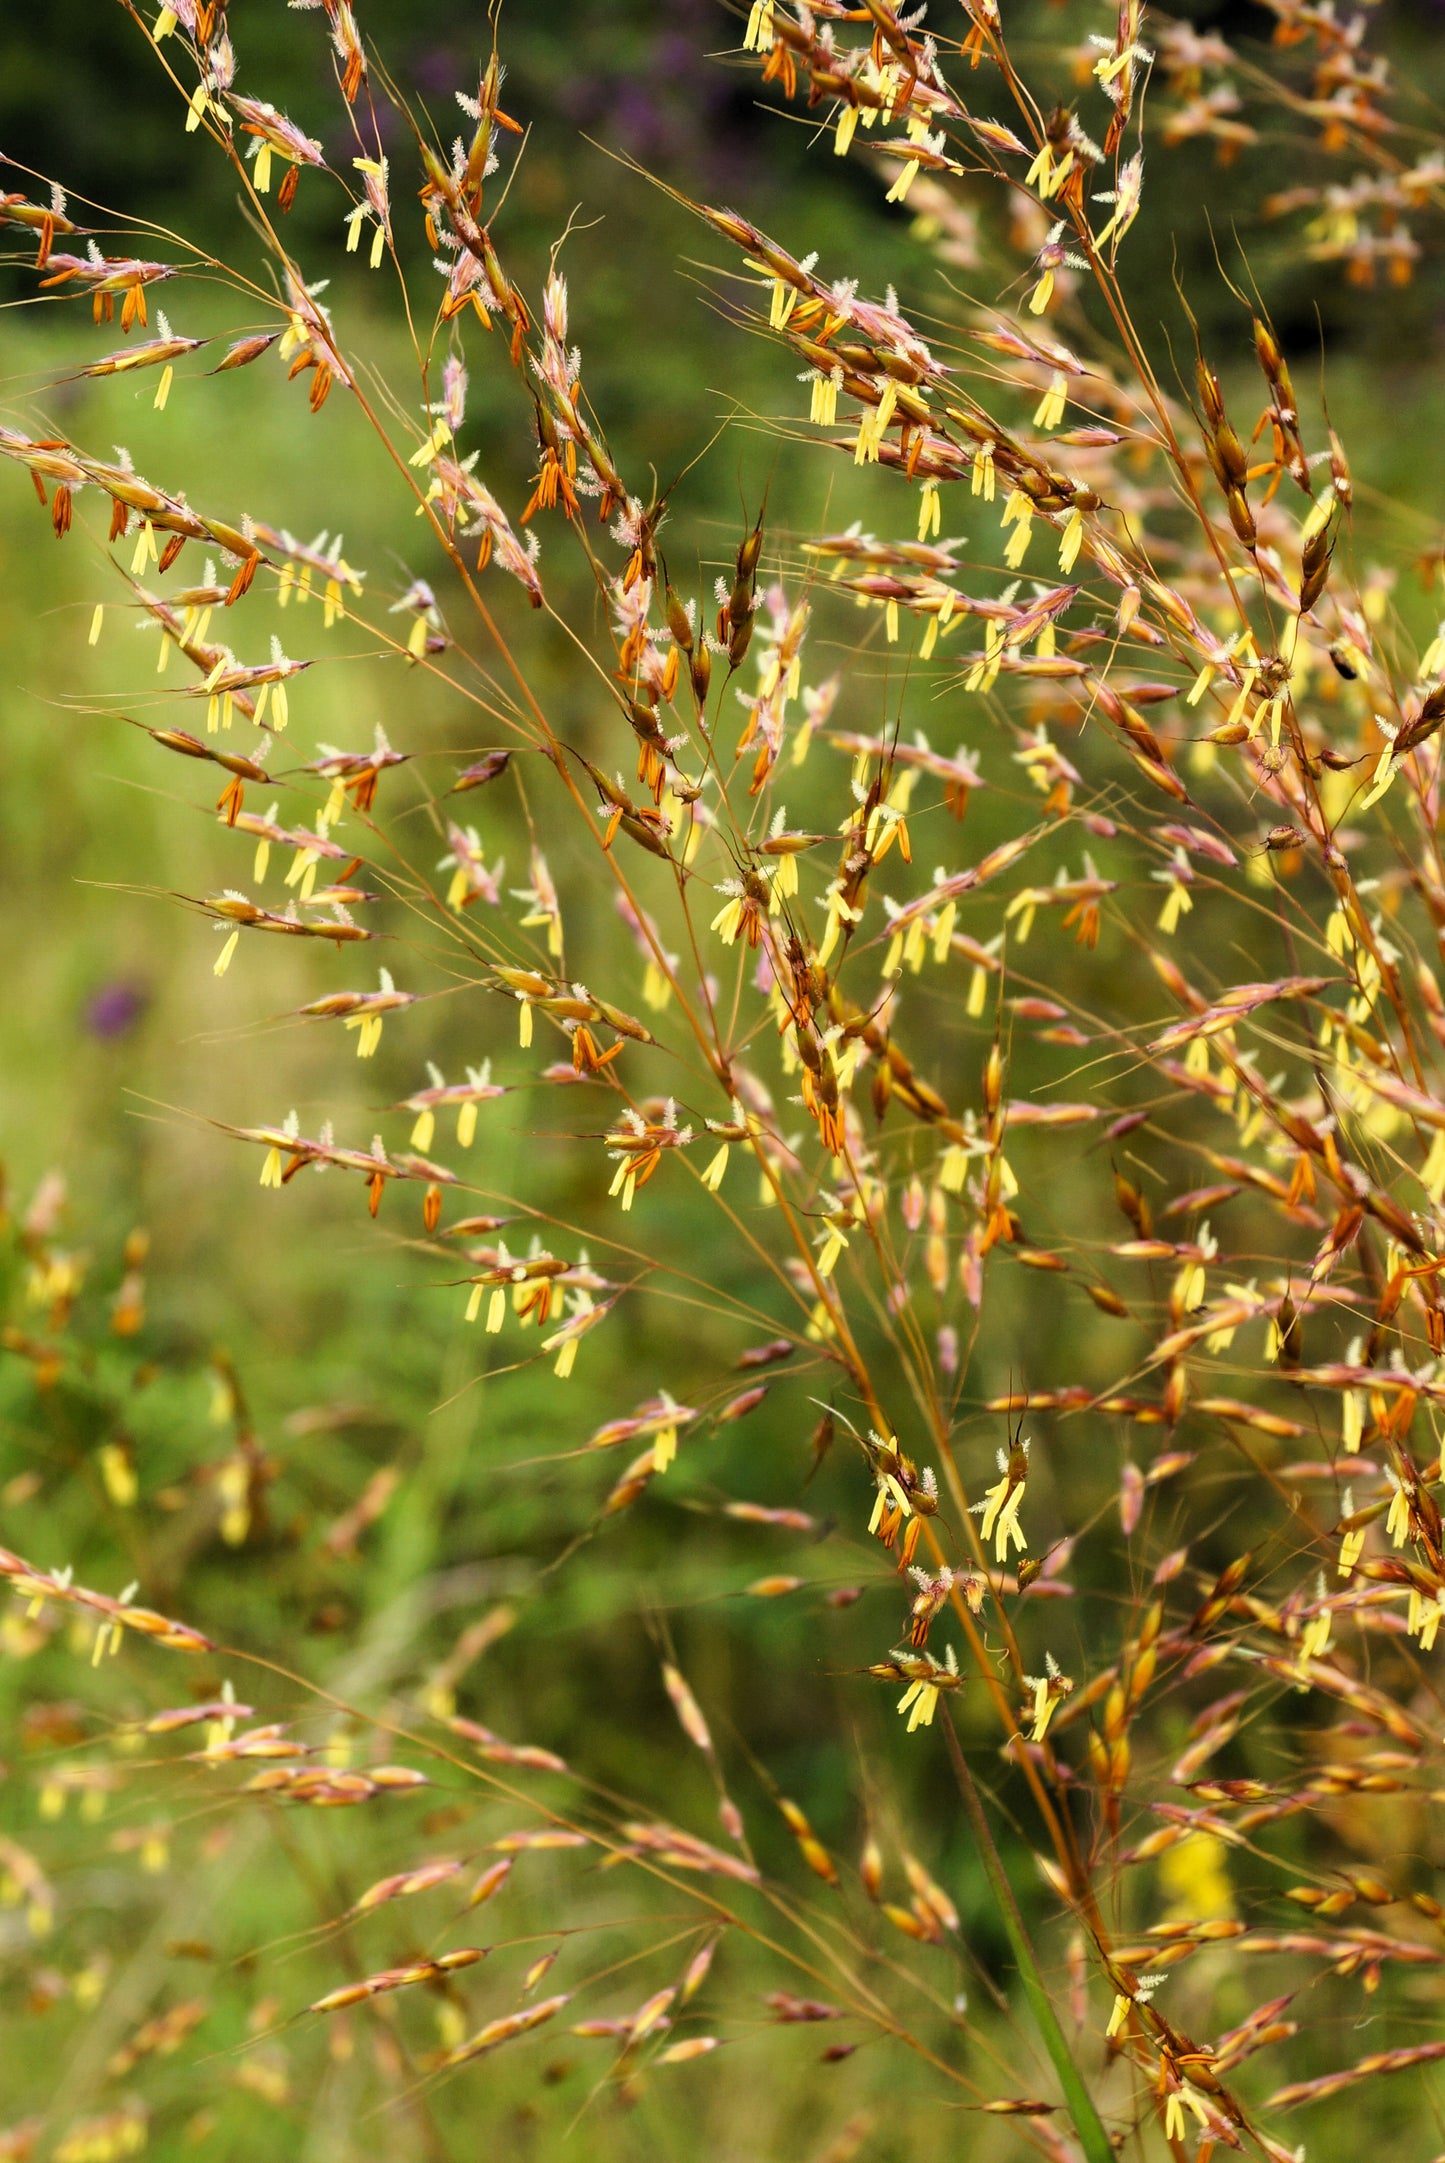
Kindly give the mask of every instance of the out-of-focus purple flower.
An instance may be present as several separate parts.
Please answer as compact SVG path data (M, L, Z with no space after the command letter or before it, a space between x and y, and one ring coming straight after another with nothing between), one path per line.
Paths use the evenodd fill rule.
M664 166L673 160L701 161L708 187L724 186L746 151L746 137L738 124L736 88L700 64L716 40L715 0L669 0L667 25L654 27L655 8L643 0L610 0L612 15L624 18L632 35L625 68L599 58L602 41L594 37L571 53L567 38L546 39L510 83L514 111L526 118L541 91L550 115L587 132L594 131L646 161ZM428 43L408 57L411 76L423 96L448 98L454 89L475 89L476 59L464 46ZM580 29L594 13L599 24L608 9L578 10Z
M460 63L453 50L446 46L428 46L412 57L412 74L417 86L425 95L446 96L459 87L464 87L465 65Z
M670 115L660 102L653 87L647 83L623 82L614 86L608 115L627 149L639 156L670 146Z
M144 986L132 980L122 979L104 986L92 996L85 1010L85 1026L91 1034L104 1041L118 1040L128 1034L142 1018L149 1003L149 994Z

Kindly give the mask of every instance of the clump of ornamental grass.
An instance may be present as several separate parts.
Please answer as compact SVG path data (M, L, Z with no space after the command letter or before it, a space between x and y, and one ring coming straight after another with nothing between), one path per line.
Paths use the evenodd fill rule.
M1419 626L1361 545L1347 447L1297 389L1266 304L1242 296L1229 350L1207 351L1179 294L1184 363L1166 373L1126 291L1130 239L1151 214L1144 86L1160 70L1159 134L1249 154L1235 80L1266 100L1269 79L1223 42L1122 9L1074 72L1064 41L1023 54L991 0L928 28L919 11L756 0L741 56L916 216L883 294L730 207L694 204L716 307L775 352L778 470L726 538L689 526L689 487L622 471L588 392L564 267L513 260L506 202L528 169L496 56L460 91L457 141L395 93L346 0L294 32L330 49L350 158L245 94L225 11L188 0L137 21L186 152L225 161L270 274L251 277L34 189L0 199L21 262L57 305L91 302L75 368L95 380L152 371L158 409L198 372L262 368L316 416L315 542L266 517L264 440L250 505L211 502L205 473L145 475L31 415L0 428L60 536L95 552L92 642L122 672L130 623L154 642L156 676L123 715L155 740L158 777L215 768L215 881L180 901L216 938L183 962L241 987L302 941L312 994L295 1011L391 1076L374 1132L266 1103L231 1125L283 1217L301 1174L326 1169L471 1330L473 1373L548 1378L529 1453L583 1484L528 1613L646 1522L725 1580L724 1519L766 1532L772 1565L731 1591L779 1616L748 1694L835 1688L840 1755L857 1768L851 1862L692 1687L655 1603L660 1679L716 1804L701 1820L460 1709L485 1618L384 1705L236 1640L137 1584L90 1587L59 1554L6 1552L12 1653L66 1665L76 1703L32 1776L35 1823L0 1849L19 1917L5 1953L22 1979L104 1937L80 1828L111 1812L139 1869L200 1901L209 1839L305 1853L306 1969L284 1924L229 1976L254 2002L237 2078L286 2098L325 2078L358 2144L379 2105L397 2142L450 2153L497 2093L476 2062L505 2047L510 2097L589 2056L575 2106L691 2080L736 2139L742 2070L768 2027L839 2023L807 2078L820 2099L865 2040L907 2152L959 2137L1049 2156L1296 2154L1326 2098L1402 2073L1420 2117L1444 1947L1433 1857L1445 1555L1439 1506L1445 1112L1439 806L1445 631ZM1381 123L1386 77L1329 14L1271 8L1314 72L1296 190L1318 258L1409 275L1408 210L1438 199L1438 146L1405 160ZM73 2091L28 2097L56 2158L119 2156L224 2096L198 1995L110 1948L86 1966L89 2016L121 2031ZM411 582L351 559L327 519L325 431L343 401L365 416L417 516ZM357 253L404 307L416 379L380 385L284 223L299 188L337 194L336 254ZM32 1311L5 1338L43 1396L66 1374L79 1277L43 1207L18 1232ZM336 745L315 740L307 700L326 671L366 667L385 683L386 729ZM264 1506L266 1457L244 1424L210 1488L214 1536L244 1554ZM471 376L506 389L532 478L509 492L467 416ZM220 348L171 329L201 271L236 298L236 338ZM408 688L424 680L454 717L451 757L407 744ZM102 1420L94 1460L113 1512L142 1507L134 1460ZM928 281L933 250L1004 266L987 300ZM537 638L563 641L580 688L560 713L528 663ZM819 467L855 517L819 528L783 480ZM749 1439L766 1403L797 1493L781 1504ZM964 1919L940 1858L964 1855L988 1902ZM359 1496L343 1545L385 1510L397 1474ZM1307 177L1358 149L1365 178ZM831 1516L800 1493L820 1467Z

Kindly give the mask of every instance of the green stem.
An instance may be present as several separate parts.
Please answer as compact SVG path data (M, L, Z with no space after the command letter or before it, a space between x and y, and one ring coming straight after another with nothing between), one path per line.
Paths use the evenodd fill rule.
M945 1707L943 1725L955 1775L977 1846L1000 1912L1028 2001L1066 2100L1077 2133L1089 2163L1116 2163L1115 2151L1064 2037L1026 1932L1024 1922L988 1824L982 1802L961 1748L951 1715Z

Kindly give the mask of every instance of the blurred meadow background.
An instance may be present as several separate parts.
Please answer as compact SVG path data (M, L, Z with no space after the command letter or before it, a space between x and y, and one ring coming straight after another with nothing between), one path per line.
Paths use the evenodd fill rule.
M824 1845L851 1853L941 1779L934 1755L872 1772L894 1714L854 1672L875 1654L858 1541L836 1534L848 1494L837 1452L811 1477L819 1375L785 1372L747 1415L720 1426L669 1499L599 1529L598 1505L616 1470L574 1461L589 1433L657 1388L720 1409L750 1382L737 1359L788 1319L711 1238L693 1188L660 1182L628 1236L695 1253L696 1282L640 1294L586 1344L567 1394L535 1365L502 1372L419 1239L418 1189L389 1190L373 1228L353 1182L304 1176L281 1197L256 1185L257 1161L211 1124L320 1123L362 1149L433 1058L448 1076L514 1045L513 1009L461 979L361 1065L329 1027L291 1016L339 978L333 956L279 941L216 978L217 928L172 900L243 882L252 843L217 828L209 773L161 760L140 726L164 726L154 655L93 525L57 545L19 469L0 473L0 1119L13 1328L29 1331L24 1223L35 1207L76 1263L78 1367L44 1391L24 1357L0 1355L0 1541L45 1565L205 1613L207 1630L407 1727L453 1712L540 1747L689 1824L716 1820L709 1761L685 1742L659 1673L674 1658L703 1704L765 1862L793 1867L777 1795L795 1798ZM0 2154L95 2155L55 2130L117 2108L116 2054L161 2002L204 2001L197 2034L151 2084L153 2155L430 2156L477 2138L509 2156L893 2158L1020 2153L1010 2123L962 2116L941 2096L897 2108L897 2066L872 2046L835 2063L760 2006L746 2057L606 2091L588 2043L560 2038L535 2060L381 2108L363 2065L385 2027L307 2059L283 2023L300 2003L406 1950L354 1923L343 1947L307 1936L392 1864L363 1812L264 1831L207 1812L199 1790L158 1817L42 1775L87 1728L63 1633L37 1649L15 1622L0 1669L0 1825L29 1851L61 1817L74 1827L56 1883L64 1927L4 1976ZM839 160L737 60L738 20L710 0L520 0L500 15L507 107L530 131L504 216L510 266L536 290L558 237L590 394L622 469L679 489L677 582L705 596L765 498L784 507L768 545L794 571L811 534L877 518L876 474L799 456L794 376L728 305L714 241L658 181L740 212L793 249L900 301L945 344L959 292L997 289L1006 256L984 197L943 249L918 203L889 204L873 169ZM1205 142L1158 154L1151 211L1124 274L1160 368L1191 362L1182 292L1213 351L1249 358L1227 278L1264 295L1296 375L1352 448L1360 556L1386 521L1438 562L1445 500L1445 251L1428 247L1408 284L1353 285L1260 204L1276 180L1270 132L1230 164ZM279 398L271 362L218 379L183 370L162 413L151 380L76 381L76 355L96 350L82 300L41 294L15 261L0 267L0 421L52 426L163 481L203 475L207 503L310 537L324 527L383 591L431 580L444 623L467 642L463 608L376 439L347 399ZM58 0L0 21L0 187L41 191L37 175L263 273L228 173L182 125L144 38L107 0ZM361 647L292 692L305 744L367 745L378 725L415 755L392 803L415 803L503 737L426 672L365 666ZM1008 1953L966 1823L935 1810L925 1865L959 1909L962 1939L931 1954L934 2010L984 2055L1036 2051L995 2005ZM486 1112L466 1170L474 1209L597 1226L597 1199L550 1131L585 1118L556 1092L521 1090ZM416 406L391 286L345 253L325 176L304 174L289 233L374 383ZM1115 1371L1107 1318L1076 1298L1041 1313L1034 1283L997 1295L973 1406L1017 1376L1102 1383ZM449 0L372 0L364 26L407 99L443 112L490 46L484 11ZM314 70L315 23L272 0L235 0L243 89L272 100L345 161L335 101ZM615 716L566 637L495 583L488 595L562 736L595 748ZM501 354L474 338L469 423L490 486L513 505L531 489L536 446ZM1388 1L1368 11L1369 35L1435 121L1445 89L1445 14ZM877 731L897 707L897 668L835 618L819 635L844 678L838 723ZM540 1855L495 1962L567 1953L561 1859ZM786 1598L748 1597L782 1562L770 1527L721 1514L736 1495L814 1519L806 1580ZM527 833L491 792L464 800L507 889L527 885ZM476 1815L464 1781L438 1776L407 1822L445 1848ZM169 305L187 335L237 334L236 302L201 272ZM640 1898L597 1872L574 1891L595 1974L608 1913ZM1109 1167L1082 1149L1058 1217L1085 1225ZM552 529L543 541L572 622L600 607ZM586 910L586 867L546 835L565 915ZM1034 35L1110 28L1105 8L1032 9ZM1067 1052L1021 1044L1016 1092L1069 1073ZM946 751L963 741L958 685L938 685L928 727ZM1406 568L1395 598L1428 639L1440 598ZM456 2040L446 1996L418 2016L408 2050ZM449 962L424 935L395 971L445 984ZM1249 7L1198 8L1197 26L1267 36ZM1312 2121L1311 2157L1351 2153L1361 2128ZM974 854L1003 833L1000 792L969 813ZM318 1715L279 1674L266 1701L276 1717ZM267 600L251 627L307 637ZM677 1534L689 1514L717 1520L707 1548ZM118 1295L144 1301L133 1331L111 1327ZM0 1917L0 1957L27 1928L18 1907ZM612 922L585 928L602 952L626 940ZM39 1712L32 1660L54 1666Z

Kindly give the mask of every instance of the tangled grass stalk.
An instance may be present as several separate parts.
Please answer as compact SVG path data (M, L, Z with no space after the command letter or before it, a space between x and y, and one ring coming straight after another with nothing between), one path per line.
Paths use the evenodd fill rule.
M1346 446L1300 395L1267 305L1242 298L1227 353L1176 295L1190 366L1168 366L1129 282L1130 247L1150 216L1144 87L1160 72L1159 150L1202 136L1249 154L1237 82L1299 126L1300 186L1277 193L1321 260L1408 276L1441 188L1440 150L1384 124L1386 77L1328 12L1271 0L1284 47L1310 53L1308 90L1128 1L1084 58L972 0L947 34L883 0L755 0L738 55L913 215L883 295L742 214L672 193L712 249L711 304L774 354L777 414L735 417L776 462L725 543L693 507L701 468L644 489L585 389L562 236L544 267L514 257L508 213L528 164L495 51L464 91L456 145L394 86L346 0L293 33L330 50L332 136L245 94L226 10L186 0L151 17L125 1L186 151L227 168L259 266L28 187L0 198L22 275L121 345L75 347L87 418L137 371L222 415L240 369L271 369L277 446L306 399L311 544L263 500L279 479L262 433L247 507L219 500L213 477L101 455L33 404L0 429L60 537L91 551L90 647L118 681L102 710L151 739L162 779L217 767L212 882L176 903L179 963L238 1009L274 980L295 1023L346 1035L390 1098L370 1145L339 1067L326 1117L266 1104L212 1125L257 1152L263 1189L324 1169L395 1237L411 1272L454 1305L469 1378L529 1387L524 1475L547 1474L527 1620L630 1540L686 1757L673 1804L463 1712L475 1661L517 1618L497 1603L442 1647L448 1614L496 1590L430 1581L338 1675L211 1619L216 1554L265 1567L277 1470L231 1367L214 1372L225 1451L157 1480L124 1411L144 1330L143 1244L127 1252L107 1322L46 1190L14 1226L13 1413L137 1557L138 1583L103 1592L58 1558L28 1474L15 1483L8 1652L78 1701L32 1700L39 1765L2 1848L18 1976L62 1930L79 2027L64 2082L21 2071L8 2152L99 2163L191 2129L236 2138L225 2087L299 2112L309 2088L358 2146L381 2108L400 2152L450 2153L476 2124L474 2061L517 2043L507 2096L652 2097L663 2069L749 2052L759 2027L848 2023L826 2066L879 2042L910 2154L954 2140L942 2103L979 2112L988 2153L1290 2156L1295 2111L1441 2056L1426 2030L1445 1952L1435 1892L1445 1173L1439 816L1445 641L1394 586L1409 516L1360 519ZM332 427L366 430L416 534L402 578L351 559L326 505ZM857 1793L787 1796L749 1729L762 1694L807 1700ZM684 1669L666 1569L681 1550L749 1676L722 1726ZM111 1853L154 1882L152 1930L129 1964L71 1829L111 1812ZM244 1936L213 2002L173 1987L180 1912L206 1906ZM261 1932L205 1867L233 1842L283 1858L297 1889ZM414 372L405 389L373 359L356 275L321 294L352 253L390 286ZM327 1567L358 1553L408 1474L381 1465L309 1550ZM331 266L298 260L285 221L301 190L340 192ZM997 1945L1001 1930L1046 2047L1030 2094ZM387 714L369 742L349 721L363 673ZM1386 2047L1342 2061L1364 1994ZM563 2021L597 2069L535 2059ZM116 624L147 634L156 674L132 674ZM734 2140L736 2092L689 2072ZM469 424L470 375L514 436ZM926 282L939 257L995 293ZM1364 179L1315 180L1341 153L1365 159ZM739 1581L737 1528L771 1565Z

